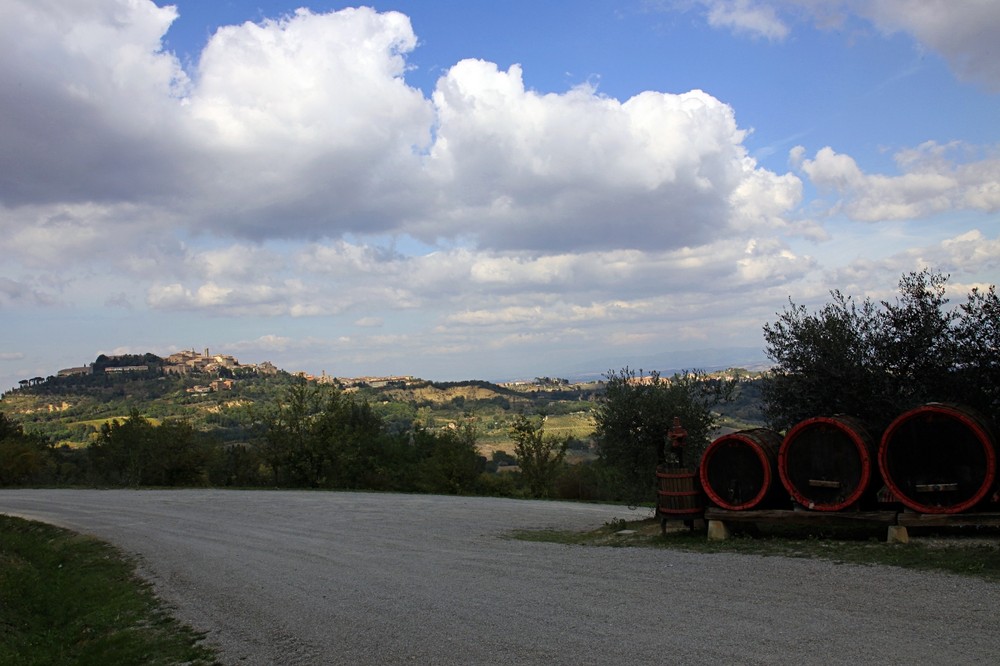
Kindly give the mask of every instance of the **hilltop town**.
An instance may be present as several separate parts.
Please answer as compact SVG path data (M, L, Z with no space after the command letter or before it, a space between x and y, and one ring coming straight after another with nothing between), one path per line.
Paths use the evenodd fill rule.
M201 393L232 389L235 381L241 378L274 376L286 372L269 361L251 364L241 363L234 355L212 352L206 347L201 353L193 349L180 351L163 358L151 353L140 354L100 355L95 361L85 365L57 370L55 378L66 378L99 375L136 375L147 373L191 377L205 376L216 378L204 386L198 385L187 388L188 392ZM340 377L322 373L318 375L299 371L287 373L309 383L334 385L342 389L371 388L411 388L427 384L427 380L407 375ZM531 379L497 383L498 386L516 391L558 390L570 388L575 385L565 378L537 377ZM19 381L20 388L40 386L50 378L36 377ZM652 380L652 376L635 377L636 382L645 383ZM594 381L586 381L581 384L592 385Z
M213 353L206 347L201 353L193 349L180 351L163 358L149 352L145 354L100 355L95 361L85 365L57 370L55 377L62 378L95 375L117 375L151 373L181 376L209 376L218 378L205 385L197 385L188 388L188 392L201 393L233 389L234 381L251 376L275 376L284 371L269 361L251 364L241 363L233 354ZM411 376L382 376L336 377L323 373L315 375L304 372L293 372L289 375L302 378L311 383L336 385L342 388L351 388L363 386L374 388L403 387L422 381ZM34 387L46 382L46 378L36 377L19 381L20 388Z
M279 369L268 361L258 364L242 365L235 356L227 354L212 354L207 347L202 353L193 350L186 350L172 354L164 359L150 353L142 355L129 354L113 356L102 355L94 362L87 365L62 369L57 372L57 377L106 373L107 374L141 372L157 369L161 369L164 373L181 375L198 374L225 374L236 370L266 375L278 374Z

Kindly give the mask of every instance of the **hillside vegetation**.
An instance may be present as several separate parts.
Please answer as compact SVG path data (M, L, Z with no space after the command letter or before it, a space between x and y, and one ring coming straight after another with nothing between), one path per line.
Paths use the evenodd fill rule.
M201 393L193 391L213 379L205 376L167 376L153 371L118 376L52 377L35 385L7 392L0 400L0 411L22 424L25 431L42 437L60 446L81 447L93 442L104 423L127 418L134 411L157 425L166 419L178 419L225 442L247 441L254 410L280 400L289 387L305 383L301 377L283 372L270 376L249 376L234 380L231 389ZM509 430L516 414L545 416L545 431L585 442L594 434L592 413L605 388L603 381L575 384L543 378L511 387L480 381L440 383L414 379L403 385L373 386L340 386L345 394L369 403L375 412L386 419L391 429L401 433L416 424L431 430L473 424L484 452L514 450ZM725 425L739 427L763 423L756 376L748 374L735 401L718 407Z
M366 381L307 378L278 371L262 374L229 370L218 374L165 372L149 354L143 367L133 366L127 371L95 372L33 380L2 396L0 408L7 434L0 436L0 485L214 485L351 488L458 493L605 498L621 493L621 482L601 460L601 446L595 435L608 388L605 382L576 384L548 378L504 386L482 381L437 383L411 378L370 379ZM734 402L716 405L727 414L711 417L710 422L736 428L759 423L757 382L743 373Z

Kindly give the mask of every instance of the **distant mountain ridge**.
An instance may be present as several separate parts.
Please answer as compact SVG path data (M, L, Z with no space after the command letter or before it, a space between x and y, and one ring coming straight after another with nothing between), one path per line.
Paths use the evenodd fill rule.
M721 348L672 351L655 354L629 357L625 356L611 357L595 360L568 370L560 376L575 382L601 379L610 370L620 370L626 366L636 370L641 369L646 372L657 371L662 375L668 376L680 371L696 369L711 372L736 367L743 368L750 371L760 371L768 369L772 364L762 349L755 347Z

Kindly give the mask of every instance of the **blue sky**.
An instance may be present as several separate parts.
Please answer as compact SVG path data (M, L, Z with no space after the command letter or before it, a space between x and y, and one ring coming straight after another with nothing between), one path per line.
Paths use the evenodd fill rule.
M761 330L789 301L818 306L834 287L861 297L892 298L900 274L927 267L949 273L956 302L972 287L996 283L1000 258L1000 61L996 51L1000 6L990 1L898 0L730 0L522 2L387 2L359 8L337 2L151 2L144 0L12 0L0 11L0 252L0 389L111 353L210 348L294 370L340 375L411 374L433 379L505 379L564 374L608 360L630 363L676 350L762 347Z

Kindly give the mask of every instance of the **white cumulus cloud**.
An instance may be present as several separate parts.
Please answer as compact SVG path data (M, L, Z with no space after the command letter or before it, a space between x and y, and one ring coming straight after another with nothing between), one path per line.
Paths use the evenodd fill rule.
M792 150L792 159L820 190L835 193L839 198L832 211L844 213L854 220L870 221L914 219L948 211L975 210L991 213L1000 210L1000 156L994 152L971 159L961 159L962 146L956 144L945 146L928 141L917 148L901 151L896 156L897 164L903 172L899 175L866 174L849 155L841 154L829 147L819 150L813 159L804 158L804 151L799 147Z
M177 231L227 238L310 240L356 235L407 234L429 244L448 238L492 249L572 250L614 247L684 247L707 242L735 225L772 224L795 203L796 176L767 173L748 158L733 108L700 90L677 94L648 91L621 102L586 86L545 94L525 88L519 65L504 71L488 61L463 60L444 72L430 100L406 82L407 56L418 44L407 16L363 7L318 14L304 9L282 18L219 28L187 73L161 42L177 11L140 0L93 0L75 3L11 1L1 10L0 85L15 91L0 129L0 183L0 204L33 210L39 222L73 205L82 223L61 238L100 238L123 221L148 233ZM103 206L88 216L83 207Z
M414 233L427 237L469 234L485 247L539 249L585 249L597 247L677 247L700 244L723 232L743 213L734 194L746 181L770 176L748 159L742 143L746 132L738 127L732 108L700 90L677 95L647 91L623 102L603 96L585 85L561 94L542 94L525 88L518 65L501 72L494 63L467 59L454 66L439 81L433 97L440 124L428 164L438 189L449 198L448 214L430 219ZM758 193L756 205L769 196L775 197L764 205L777 213L794 201L783 186Z
M789 34L789 28L779 17L775 8L767 4L755 2L751 0L703 0L709 25L715 27L731 29L735 32L773 40L782 40Z

